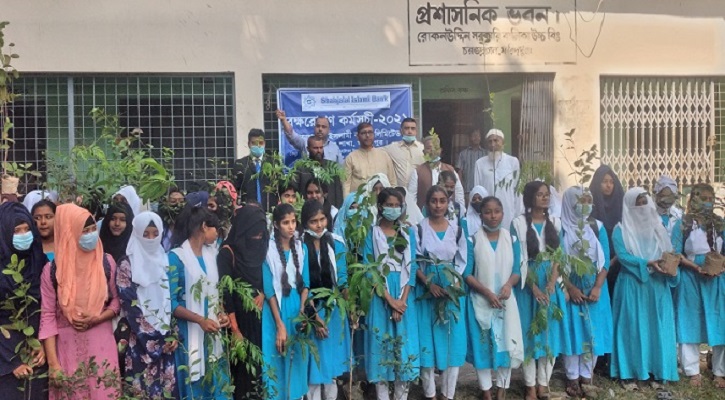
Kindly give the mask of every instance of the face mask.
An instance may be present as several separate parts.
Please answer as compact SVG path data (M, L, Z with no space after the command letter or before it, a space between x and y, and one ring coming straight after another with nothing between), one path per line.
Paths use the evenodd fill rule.
M592 208L591 204L576 204L576 212L584 218L588 218L591 213Z
M250 149L250 153L251 153L253 157L257 158L261 157L264 153L265 147L263 146L251 146Z
M402 208L400 207L383 207L383 214L382 212L383 217L389 221L393 222L400 218L402 214Z
M501 228L501 223L494 227L493 227L486 225L488 224L482 223L482 227L488 232L495 232L500 230Z
M81 235L79 240L79 244L82 249L86 251L92 251L96 248L99 236L98 231L94 231L86 234Z
M442 157L438 156L433 159L429 161L429 162L434 164L440 162L441 158Z
M481 213L482 203L483 202L472 202L471 205L475 212L479 214Z
M675 202L676 200L676 196L672 195L667 195L665 196L658 196L656 205L660 207L661 208L666 209L670 208Z
M16 250L23 251L28 250L32 244L34 238L32 233L33 232L29 231L23 234L13 234L13 246Z
M347 218L351 218L357 213L357 209L351 208L347 210L346 214Z
M310 235L314 238L317 239L321 239L327 231L326 227L322 232L321 234L317 234L317 233L309 229L306 229L305 232Z
M403 141L408 144L415 142L416 138L416 136L413 136L403 135L402 138Z

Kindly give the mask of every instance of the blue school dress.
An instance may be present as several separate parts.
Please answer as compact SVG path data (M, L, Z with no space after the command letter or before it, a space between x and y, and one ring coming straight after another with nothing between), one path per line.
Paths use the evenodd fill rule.
M350 370L350 333L348 317L340 313L339 307L335 306L329 318L329 322L326 322L329 334L326 339L319 339L313 333L313 339L319 355L319 363L315 361L314 357L310 357L309 374L309 384L331 384L335 378ZM347 273L346 246L337 236L334 241L336 259L337 285L340 291L347 286L348 278ZM328 318L327 310L318 306L316 311L325 322ZM310 292L310 296L315 295Z
M287 348L285 354L279 354L276 345L276 336L277 332L276 323L268 302L276 295L273 282L273 276L269 265L266 260L263 264L263 279L264 293L266 300L263 307L262 324L263 380L269 400L293 400L302 398L308 392L308 373L310 352L299 344ZM285 325L288 344L297 333L295 319L300 315L301 299L300 294L293 285L289 295L278 302L279 306L280 317ZM309 274L307 256L307 247L303 244L303 262L301 273L305 287L309 287ZM291 257L291 251L284 251L285 262ZM269 251L277 251L272 241Z
M612 378L648 380L651 373L656 380L678 381L676 346L674 323L674 307L670 288L677 286L680 280L680 274L674 277L669 277L659 273L648 273L647 260L635 256L627 251L624 241L621 226L616 226L612 235L613 245L621 266L621 270L614 289L612 310L614 331L610 369Z
M392 311L384 298L374 296L371 302L369 311L366 317L367 327L364 336L365 357L364 361L367 377L370 382L413 381L419 377L420 365L419 355L418 324L416 310L419 305L415 294L417 264L413 259L410 266L410 277L408 281L409 291L407 299L407 308L399 323L391 320ZM387 276L387 285L390 295L397 300L401 295L401 271L390 271ZM366 239L363 256L366 261L370 256L377 261L378 255L374 254L373 235L371 230ZM417 242L412 228L408 232L410 251L415 260ZM389 238L389 245L392 245L392 238Z

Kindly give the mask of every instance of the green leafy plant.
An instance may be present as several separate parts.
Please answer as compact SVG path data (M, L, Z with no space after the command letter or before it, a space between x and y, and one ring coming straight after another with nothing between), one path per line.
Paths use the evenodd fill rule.
M11 136L11 131L14 125L10 117L9 106L19 95L12 92L12 82L19 78L20 74L12 64L14 60L19 58L19 55L14 52L14 43L8 43L9 50L5 48L5 39L4 30L10 22L2 21L0 24L0 61L2 65L0 69L0 153L2 157L1 163L2 167L2 178L14 177L20 179L27 175L39 177L40 173L32 168L32 163L26 163L9 160L10 151L14 141Z
M461 304L460 298L466 294L462 284L464 278L456 271L452 262L440 260L432 254L428 257L419 257L415 260L420 264L440 266L436 270L427 274L426 279L427 282L434 282L433 278L437 278L436 281L441 282L451 282L451 284L441 288L445 291L445 296L439 297L435 297L428 287L423 295L416 300L432 300L434 306L435 324L447 324L452 320L457 322L460 317ZM449 307L451 303L453 307Z
M37 332L31 324L31 318L37 318L40 309L31 312L31 308L38 308L39 300L30 295L31 283L24 279L23 271L26 267L24 260L18 260L17 255L13 254L9 264L2 270L2 274L9 276L16 285L14 290L6 295L5 299L0 304L0 310L9 314L9 323L0 326L0 333L5 340L9 340L13 331L22 337L14 349L15 357L19 358L21 363L34 367L33 360L36 353L41 350L41 344L37 337ZM32 397L30 381L47 376L34 370L28 378L24 379L22 389L28 399Z
M168 149L162 149L160 162L151 155L152 146L141 142L138 131L129 132L120 126L118 116L108 114L100 108L92 108L90 115L96 125L101 127L99 138L88 144L80 144L73 147L69 156L55 154L50 157L49 181L58 185L59 193L72 193L83 198L83 205L106 201L108 196L124 185L131 185L135 187L140 197L146 201L152 201L162 198L173 184L174 178L164 165L170 165L173 152ZM71 180L65 180L69 174Z

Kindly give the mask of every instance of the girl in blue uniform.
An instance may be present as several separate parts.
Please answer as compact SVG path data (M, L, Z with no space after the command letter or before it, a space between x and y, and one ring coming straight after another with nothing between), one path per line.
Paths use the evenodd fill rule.
M559 283L559 265L548 260L537 261L537 257L541 252L556 250L560 245L561 222L559 218L549 216L550 193L548 185L540 181L526 183L523 193L524 214L513 220L512 231L519 240L522 259L528 261L528 268L522 268L523 288L515 290L518 303L526 358L531 358L523 367L526 390L526 400L548 396L548 387L555 359L560 354L566 354L569 349L569 323L567 317L565 295ZM546 313L547 324L534 334L532 330L533 323L539 312Z
M674 225L683 217L683 212L676 203L679 196L677 183L669 176L663 175L658 180L654 186L655 203L657 211L661 218L663 224L666 228L671 238L674 233Z
M692 187L688 208L688 214L673 227L675 252L683 253L680 272L681 281L674 292L677 340L682 368L693 386L700 386L702 378L700 374L699 351L701 343L706 343L713 348L713 374L716 387L725 389L725 309L725 275L712 276L704 274L702 268L705 261L706 254L712 251L721 253L723 245L723 220L713 212L714 190L709 184L699 184Z
M263 337L262 346L264 370L263 375L264 383L267 390L268 399L281 400L292 400L301 399L308 390L309 349L302 349L300 344L288 345L295 335L303 334L300 325L294 320L300 315L304 313L306 300L309 292L309 276L307 247L295 238L297 223L294 208L288 204L280 204L273 211L274 236L270 243L266 259L263 265L263 283L266 302L263 309L262 326Z
M419 367L416 307L414 288L417 266L415 259L416 240L412 228L402 226L400 221L404 213L404 197L397 189L384 188L377 197L379 221L367 236L363 252L363 259L382 260L380 267L381 273L386 267L389 271L385 277L385 293L383 297L374 296L367 317L368 328L365 333L365 367L368 380L375 383L378 400L389 400L389 382L394 382L394 400L404 400L408 398L409 383L419 377ZM393 365L396 360L402 362L401 366Z
M431 260L439 260L420 263L417 275L420 284L419 297L429 292L432 297L419 302L418 306L421 376L425 398L434 398L436 394L434 375L434 368L441 370L441 396L449 400L454 398L459 369L465 362L467 346L466 331L465 295L459 297L458 307L448 298L443 317L437 314L436 302L447 295L445 287L454 286L465 291L465 283L457 279L449 280L443 270L446 265L452 266L461 276L472 262L472 247L465 231L465 219L460 224L447 218L449 197L445 189L440 186L431 186L426 195L426 207L429 215L418 226L419 242L418 255Z
M182 244L169 253L169 281L172 314L177 320L181 342L175 353L177 381L180 398L190 398L208 400L226 399L225 388L229 383L228 369L223 354L220 329L229 326L229 319L222 309L217 286L219 276L216 260L218 251L216 246L218 219L205 207L188 207L181 213L175 228L174 236Z
M609 294L606 278L610 259L607 232L602 222L590 218L592 198L590 193L584 191L579 187L570 187L564 194L562 211L563 249L567 255L578 258L587 265L587 271L578 271L570 265L566 266L565 286L569 294L569 300L566 307L570 325L568 326L571 342L570 351L564 358L568 382L566 392L573 397L582 397L583 392L592 391L593 370L598 357L611 352L612 344L612 318Z
M330 312L324 308L328 298L319 298L314 304L317 314L316 319L319 325L316 327L314 340L319 356L320 363L315 362L314 358L310 358L309 383L308 400L321 400L324 386L324 400L337 400L337 390L335 379L349 370L350 356L350 336L347 316L342 314L338 306L333 304ZM322 204L317 201L306 201L301 212L301 221L305 230L302 236L302 240L308 250L307 257L309 271L310 291L320 288L333 290L337 287L344 295L347 290L347 266L345 254L345 245L342 238L327 231L327 217Z
M659 265L663 253L672 251L671 241L652 200L643 188L633 188L624 193L622 222L615 227L612 238L621 269L613 294L613 344L610 369L612 378L622 378L625 391L637 390L637 384L631 380L647 381L652 373L655 379L651 385L659 388L658 380L678 381L675 333L673 328L674 312L671 289L679 283L679 276L665 275Z
M499 199L491 196L483 198L479 206L481 218L481 229L473 236L474 264L463 273L470 290L466 313L468 328L468 360L476 368L480 386L483 392L483 399L491 400L492 374L496 374L497 392L496 399L505 399L505 390L509 388L511 368L517 368L524 360L524 352L520 318L516 298L511 291L520 281L520 250L516 238L506 229L501 227L503 219L503 206Z

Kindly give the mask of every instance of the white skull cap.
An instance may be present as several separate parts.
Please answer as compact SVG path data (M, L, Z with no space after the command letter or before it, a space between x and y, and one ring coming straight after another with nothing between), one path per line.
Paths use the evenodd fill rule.
M497 136L503 138L505 137L504 134L501 130L497 129L493 128L495 129L490 129L486 135L486 139L487 138L491 136Z

